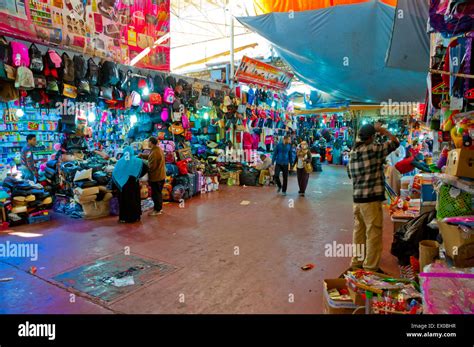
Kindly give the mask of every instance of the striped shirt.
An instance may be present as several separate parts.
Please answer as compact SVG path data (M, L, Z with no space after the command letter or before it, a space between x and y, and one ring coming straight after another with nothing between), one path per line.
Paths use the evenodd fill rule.
M385 200L385 182L383 166L387 156L398 148L399 144L391 141L387 141L382 144L372 143L368 145L361 143L357 144L354 149L350 152L350 156L349 163L347 167L349 177L353 182L353 201L356 203L364 203Z
M35 164L34 156L33 152L35 148L29 145L27 145L22 148L21 155L21 164L28 169L34 174L37 174L37 170Z

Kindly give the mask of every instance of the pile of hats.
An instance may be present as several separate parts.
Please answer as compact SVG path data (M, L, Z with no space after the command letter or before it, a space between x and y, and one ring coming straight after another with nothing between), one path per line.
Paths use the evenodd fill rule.
M38 210L50 209L53 203L53 200L49 192L45 191L41 184L35 184L35 182L19 180L12 177L7 177L3 183L3 187L9 192L11 204L8 206L9 214L9 218L17 221L20 219L26 219L29 214L40 211ZM5 201L5 207L7 204Z

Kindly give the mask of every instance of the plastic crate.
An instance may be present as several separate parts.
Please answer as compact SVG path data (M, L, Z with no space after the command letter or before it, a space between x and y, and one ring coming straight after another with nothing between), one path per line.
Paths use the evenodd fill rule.
M49 214L45 214L41 215L28 217L28 224L33 224L45 222L50 221L51 217Z
M473 214L472 203L472 195L469 193L458 189L449 185L441 185L437 202L437 218L440 219L450 217L469 215Z

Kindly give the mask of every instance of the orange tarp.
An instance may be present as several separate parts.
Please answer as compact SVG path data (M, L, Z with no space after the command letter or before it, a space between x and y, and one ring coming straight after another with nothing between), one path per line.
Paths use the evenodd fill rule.
M257 14L264 14L274 12L304 11L321 9L333 6L355 4L369 1L367 0L254 0L254 4L255 10ZM382 2L392 6L396 6L398 0L382 0Z

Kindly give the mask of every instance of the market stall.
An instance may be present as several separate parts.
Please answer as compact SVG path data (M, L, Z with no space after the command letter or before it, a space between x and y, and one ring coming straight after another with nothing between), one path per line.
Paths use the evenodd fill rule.
M287 133L292 127L293 118L284 89L277 91L263 84L269 78L263 78L262 85L240 85L231 90L227 85L137 68L68 51L60 51L42 45L2 37L0 50L3 55L0 71L1 94L3 123L0 130L2 180L11 184L4 184L2 202L5 213L3 221L11 226L33 220L34 215L52 207L57 211L76 218L94 218L116 214L117 203L110 177L124 146L132 145L137 155L147 150L147 139L151 136L158 138L165 155L167 178L162 194L165 201L179 202L199 194L217 190L220 182L232 185L257 185L258 172L250 166L256 163L257 151L268 153L279 136ZM35 134L37 142L31 149L35 162L30 169L36 174L32 184L41 184L45 189L37 192L34 201L30 193L26 202L19 198L14 186L18 185L25 190L30 181L22 175L22 152L25 148L28 134ZM149 208L150 189L146 182L142 182L143 209Z

